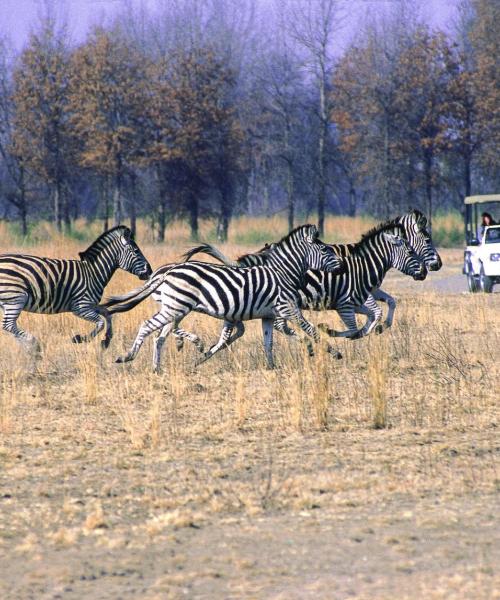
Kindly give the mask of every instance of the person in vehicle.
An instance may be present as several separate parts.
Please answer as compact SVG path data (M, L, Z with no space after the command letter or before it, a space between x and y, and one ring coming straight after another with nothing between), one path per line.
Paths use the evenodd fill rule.
M486 227L497 224L493 219L490 213L486 212L483 212L481 216L482 217L482 221L478 231L478 240L481 240L483 236Z

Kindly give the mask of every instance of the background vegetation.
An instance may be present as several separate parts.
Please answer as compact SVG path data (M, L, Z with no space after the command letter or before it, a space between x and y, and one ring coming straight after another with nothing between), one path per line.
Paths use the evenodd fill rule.
M464 195L499 191L500 104L498 74L500 4L486 0L462 0L450 33L431 30L418 15L416 2L391 2L360 27L349 45L341 45L343 23L349 18L349 4L340 0L274 0L263 5L250 0L236 2L187 0L159 4L156 10L131 11L129 5L108 27L92 30L81 45L72 45L64 27L49 11L18 56L12 52L8 40L0 40L0 218L18 222L23 236L41 219L51 219L59 230L72 228L77 218L102 219L102 228L129 218L134 230L138 216L145 218L154 238L164 241L167 227L175 218L187 221L192 239L199 236L201 218L215 219L217 238L227 240L230 220L239 215L284 215L288 228L313 214L323 231L326 212L350 215L365 213L382 218L411 207L420 207L430 215L460 207ZM446 239L446 228L437 227L438 239Z

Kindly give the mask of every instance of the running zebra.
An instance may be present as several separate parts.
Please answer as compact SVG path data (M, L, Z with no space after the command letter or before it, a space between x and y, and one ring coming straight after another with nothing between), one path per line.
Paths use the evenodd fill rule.
M116 362L126 362L134 359L146 337L155 331L161 330L155 342L153 365L155 372L160 368L161 352L165 339L171 332L178 333L181 320L192 311L200 312L224 320L224 328L219 342L206 353L202 362L243 335L244 329L242 321L258 318L262 319L264 342L268 367L273 369L272 336L274 319L280 317L292 321L317 342L319 335L315 328L305 320L298 306L298 289L307 270L313 268L339 274L344 269L343 265L331 248L319 240L317 228L312 225L304 225L295 229L269 250L266 264L245 268L197 262L190 262L160 267L143 287L124 295L110 298L101 305L111 313L128 311L152 293L161 306L158 313L143 323L130 350L125 356L118 358ZM235 325L238 330L231 338Z
M418 210L413 210L388 222L380 227L392 225L403 230L404 236L428 270L435 271L439 270L442 265L441 259L427 230L427 218ZM360 331L353 331L351 327L347 333L347 337L355 338L367 335L377 328L378 333L392 326L396 302L394 298L374 285L369 292L364 302L360 305L354 304L354 312L368 316L365 326ZM267 245L261 250L256 253L243 255L236 261L232 261L223 255L220 251L209 244L203 244L184 254L187 260L199 253L205 253L228 265L250 266L265 263L267 253L273 245ZM348 257L357 246L354 242L350 244L331 244L332 248L339 257L344 258ZM375 300L382 301L388 303L388 313L384 325L378 325L383 313ZM182 339L179 339L178 344L179 350L182 346ZM183 331L180 338L188 336ZM355 284L352 280L351 287ZM325 325L320 326L325 329ZM393 233L397 232L396 228Z
M19 254L0 254L0 306L4 312L2 326L4 330L13 334L19 341L32 343L35 348L39 349L38 343L32 335L18 328L17 319L22 311L47 314L70 312L97 325L89 335L75 335L72 340L75 343L87 342L94 337L106 326L105 339L101 342L104 349L108 346L112 337L111 319L108 314L97 307L105 287L118 267L125 270L144 280L148 278L152 271L150 266L135 242L129 229L124 226L118 226L104 233L84 252L79 253L80 260L55 259Z
M380 286L387 271L392 267L419 280L425 279L427 270L405 237L405 232L396 219L375 227L362 237L360 243L338 246L345 265L345 272L339 275L318 271L308 271L301 285L299 305L302 309L317 310L337 310L348 329L344 332L337 332L322 323L318 327L333 337L347 337L354 339L367 335L367 331L357 329L355 311L371 316L372 309L365 306L371 290L376 289ZM259 253L245 255L237 261L242 264L266 264L273 245L263 248ZM276 330L290 336L296 336L296 332L288 326L285 319L278 317L273 324ZM220 259L224 257L215 249L209 246L211 255ZM186 332L180 330L175 333L181 338L189 338ZM198 249L193 249L185 255L188 259ZM225 334L223 329L218 345ZM380 311L374 300L376 310ZM235 340L231 339L226 346ZM178 348L182 347L179 341Z
M427 268L405 237L405 230L393 220L377 226L364 235L359 242L349 246L350 253L344 259L347 271L338 277L330 277L328 273L313 270L307 273L300 295L300 306L312 310L337 310L348 331L337 332L323 325L318 326L331 336L355 339L368 334L373 328L370 317L376 322L378 315L370 305L369 297L373 290L378 290L388 270L393 267L417 280L424 280L427 275ZM355 316L356 311L368 314L369 320L365 327L358 331ZM276 328L293 335L282 321L277 321ZM373 299L374 307L380 310Z

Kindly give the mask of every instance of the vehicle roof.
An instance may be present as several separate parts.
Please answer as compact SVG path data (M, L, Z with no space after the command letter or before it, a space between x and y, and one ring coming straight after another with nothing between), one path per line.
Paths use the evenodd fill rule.
M477 204L493 202L500 202L500 194L490 194L488 195L478 195L465 197L464 202L466 204Z

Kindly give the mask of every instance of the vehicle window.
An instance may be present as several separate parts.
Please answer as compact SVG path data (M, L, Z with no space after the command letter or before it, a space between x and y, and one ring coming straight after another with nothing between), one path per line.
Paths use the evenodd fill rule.
M500 228L487 229L485 239L485 243L500 243Z

